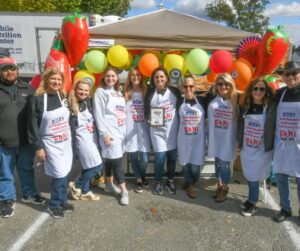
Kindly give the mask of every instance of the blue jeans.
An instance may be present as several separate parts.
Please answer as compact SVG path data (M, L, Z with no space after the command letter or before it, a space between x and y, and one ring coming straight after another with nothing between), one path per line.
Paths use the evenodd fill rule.
M177 149L173 149L165 152L155 152L155 159L154 163L155 171L155 180L159 182L161 182L163 179L163 174L165 161L167 158L167 173L168 179L172 180L173 179L175 175L176 161L177 153Z
M285 210L287 211L291 211L291 199L290 186L289 175L281 173L275 173L276 177L277 185L280 197L280 207ZM300 204L300 177L296 177L297 189L298 200ZM300 208L299 210L299 216L300 214Z
M21 184L21 188L23 196L27 196L31 197L37 194L36 185L35 187L34 169L33 167L34 163L35 151L32 145L28 145L17 147L11 147L11 148L0 145L0 201L9 200L16 200L16 191L14 183L14 169L16 165L19 178Z
M102 164L88 169L82 169L81 175L75 183L76 187L81 189L83 193L86 193L90 191L90 185L89 183L92 178L99 172L103 169L103 165Z
M62 206L67 203L67 185L68 179L66 175L65 177L61 178L53 178L51 184L51 193L50 208L57 208Z
M252 204L256 204L258 202L259 198L259 181L248 181L248 201L252 203Z
M231 171L230 164L232 163L229 161L224 161L218 158L215 158L215 170L216 178L222 182L222 184L228 185L230 183Z
M145 177L146 169L148 165L149 159L149 152L131 152L130 154L129 152L131 164L134 174L137 179L140 179Z
M200 165L196 165L189 163L183 166L182 166L186 184L189 185L190 185L198 181L200 173Z

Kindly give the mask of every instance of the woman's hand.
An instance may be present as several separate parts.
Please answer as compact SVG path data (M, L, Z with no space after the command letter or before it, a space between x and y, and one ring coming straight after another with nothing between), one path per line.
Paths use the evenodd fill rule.
M46 154L44 149L42 148L36 151L36 155L39 160L44 161L46 158Z
M112 142L110 142L114 139L112 138L108 135L106 135L106 137L105 135L103 139L105 144L105 145L110 146L111 146Z

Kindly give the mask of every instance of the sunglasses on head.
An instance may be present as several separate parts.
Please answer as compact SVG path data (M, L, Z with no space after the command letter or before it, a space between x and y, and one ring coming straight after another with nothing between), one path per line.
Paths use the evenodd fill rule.
M1 71L13 71L17 70L17 66L9 65L5 65L7 66L2 67Z
M215 84L219 87L229 88L231 85L228 83L218 82Z
M184 85L183 88L186 89L192 89L196 86L192 85Z
M261 92L265 92L266 90L266 88L262 87L255 87L251 90L257 92L257 91Z
M296 71L294 72L285 72L282 74L286 77L293 76L294 77L300 72Z

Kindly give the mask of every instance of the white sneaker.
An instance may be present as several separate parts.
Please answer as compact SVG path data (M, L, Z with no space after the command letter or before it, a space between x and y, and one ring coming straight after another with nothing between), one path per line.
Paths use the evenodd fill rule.
M122 192L120 188L112 183L106 183L105 186L104 191L109 193L120 194Z
M76 188L75 186L75 182L69 182L69 188L71 193L71 197L75 200L79 200L81 194L81 190L80 188Z
M98 201L100 200L100 196L95 194L91 191L88 192L84 194L85 193L81 193L80 198L80 200L87 200L94 201Z
M120 204L123 205L128 205L129 203L129 196L128 191L126 191L122 192L122 193L120 201Z

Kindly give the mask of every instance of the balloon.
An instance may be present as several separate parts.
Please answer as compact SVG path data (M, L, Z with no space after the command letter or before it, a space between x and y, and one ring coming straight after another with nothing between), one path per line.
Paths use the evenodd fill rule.
M137 67L140 60L142 56L143 55L137 55L133 60L133 64L132 65L133 67Z
M240 58L240 59L234 61L231 69L230 72L235 82L237 89L241 91L244 91L251 80L253 75L253 70L252 66L249 62L244 59Z
M201 74L205 72L207 70L209 62L209 58L207 54L204 50L200 49L194 49L190 51L186 57L186 66L189 71L193 74Z
M145 53L141 58L139 62L138 67L142 75L147 76L145 77L150 77L154 69L156 69L159 65L159 61L157 57L154 54L150 53Z
M257 59L255 72L253 77L262 77L273 72L278 66L286 54L289 46L288 34L283 31L283 26L279 26L276 28L269 28L263 37L261 42L258 47L257 52Z
M112 66L120 68L126 65L127 62L128 64L128 52L126 48L120 45L115 45L108 49L107 56L109 62Z
M233 62L233 58L231 53L225 50L219 50L212 53L209 63L210 70L216 73L222 73L227 72L229 71L231 67Z
M82 59L81 62L75 67L79 70L86 70L87 69L84 62L87 54L85 54Z
M123 70L129 70L131 67L133 63L133 57L131 53L128 53L128 59L126 60L128 60L126 64L120 68Z
M100 51L96 50L92 50L87 53L84 63L88 71L92 73L99 73L103 72L106 68L108 63L107 64L107 59L104 53Z
M71 90L72 86L71 77L71 69L69 60L66 54L58 50L52 49L51 50L47 58L46 59L44 69L52 68L56 68L60 70L64 75L65 79L65 83L64 83L67 93Z
M185 63L183 58L179 55L175 54L167 54L164 60L164 66L168 72L169 74L171 70L175 68L181 71L181 72L183 76L186 72ZM184 71L185 69L185 72L182 71Z
M217 76L217 74L213 72L209 72L211 73L207 74L207 78L208 82L213 83L215 83Z
M94 86L99 86L100 85L100 81L103 76L103 73L97 73L99 74L94 74L95 82Z
M244 58L254 66L256 64L256 60L257 50L259 45L261 41L261 38L253 36L249 36L251 37L247 37L242 40L237 48L236 52L237 54L237 58Z
M135 56L142 53L144 51L141 49L131 49L127 51L132 55Z
M41 81L41 74L37 74L39 75L35 75L31 80L30 83L32 87L36 90L39 86Z
M90 87L92 87L93 86L95 82L95 78L94 75L89 72L85 70L80 70L82 71L79 71L75 74L74 79L74 83L81 79L85 79L86 80L90 83Z
M263 79L265 79L269 86L274 90L280 89L279 88L279 83L276 81L278 81L278 77L270 75L268 75Z
M66 53L70 61L71 66L74 67L80 63L88 47L89 39L89 32L85 16L76 13L76 14L68 16L63 19L62 30L62 36L65 48L66 48Z

